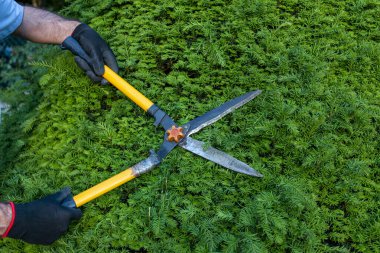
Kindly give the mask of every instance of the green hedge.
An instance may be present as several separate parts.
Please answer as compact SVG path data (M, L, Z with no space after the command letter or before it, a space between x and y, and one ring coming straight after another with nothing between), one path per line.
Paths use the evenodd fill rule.
M12 46L13 54L8 64L3 57L1 60L0 71L1 78L0 83L0 101L10 106L11 111L6 113L3 110L0 128L0 152L1 156L0 163L0 174L7 174L7 168L13 168L17 162L17 158L26 145L28 135L24 131L24 125L27 120L35 116L37 112L34 109L39 102L41 95L41 91L38 85L39 77L46 71L41 68L36 68L31 65L42 59L41 51L44 50L44 54L48 51L46 46L40 47L31 43L26 43L12 38L3 41L5 45Z
M82 207L85 216L60 240L48 247L33 246L8 239L1 241L0 249L9 252L312 252L379 252L380 223L379 218L380 91L378 87L380 80L380 6L376 0L318 1L299 0L285 1L260 0L210 1L75 1L70 2L62 14L79 18L93 27L107 40L117 56L122 76L182 124L234 97L254 89L262 89L263 93L254 101L194 136L252 165L263 174L265 178L253 178L227 170L181 149L173 150L160 167ZM28 201L69 185L76 194L149 156L149 150L158 148L163 132L152 125L153 120L112 86L101 86L91 83L75 65L71 54L57 51L50 63L41 62L49 70L39 81L43 94L35 114L22 123L24 134L29 137L17 163L4 169L2 191L4 200Z

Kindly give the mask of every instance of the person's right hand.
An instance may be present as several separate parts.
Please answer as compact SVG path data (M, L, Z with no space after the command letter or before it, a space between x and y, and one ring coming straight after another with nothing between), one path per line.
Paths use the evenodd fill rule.
M81 209L65 207L61 205L65 199L71 195L70 188L67 187L56 193L35 201L29 203L19 204L12 204L13 217L14 223L9 225L7 237L24 240L26 242L34 244L42 244L46 245L52 243L68 230L69 223L74 219L79 219L82 215Z

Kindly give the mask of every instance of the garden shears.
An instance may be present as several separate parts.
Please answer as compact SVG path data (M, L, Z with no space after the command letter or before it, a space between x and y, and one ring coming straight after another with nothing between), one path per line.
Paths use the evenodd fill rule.
M235 98L200 116L181 126L178 126L171 117L107 66L105 65L105 70L103 77L124 94L155 119L154 125L162 127L165 131L164 140L157 152L151 150L149 157L116 175L66 200L62 205L70 207L79 207L96 198L149 171L160 164L165 157L177 146L181 147L204 158L234 171L257 177L263 177L260 173L241 161L219 150L212 147L206 147L205 143L192 138L190 136L205 127L215 122L251 100L261 93L261 90L252 91ZM74 38L69 37L62 43L63 49L68 49L76 55L84 59L85 61L90 62L90 58Z

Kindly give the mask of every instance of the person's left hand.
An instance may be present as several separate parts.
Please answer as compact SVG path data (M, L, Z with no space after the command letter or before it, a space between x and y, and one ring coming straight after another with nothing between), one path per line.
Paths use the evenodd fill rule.
M115 56L111 49L98 33L87 25L82 23L75 28L71 36L77 41L90 58L89 63L79 56L75 56L75 61L80 68L83 69L88 77L95 82L100 82L103 84L109 83L101 77L104 73L104 65L106 65L112 69L113 71L117 73L119 69Z

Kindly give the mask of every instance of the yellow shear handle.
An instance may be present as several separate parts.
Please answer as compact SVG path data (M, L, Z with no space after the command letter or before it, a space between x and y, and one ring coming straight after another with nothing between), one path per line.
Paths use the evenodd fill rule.
M128 169L100 183L84 191L73 197L73 198L77 208L104 194L131 180L135 178L136 176L131 168Z
M126 170L96 185L84 191L73 197L76 207L79 207L104 194L137 177L132 168ZM153 104L150 100L132 86L107 66L105 64L105 72L102 76L107 80L139 106L146 112Z
M152 102L121 77L107 66L105 64L105 72L102 76L107 80L123 93L127 96L140 107L145 111L149 111L148 110L153 104L153 102Z

